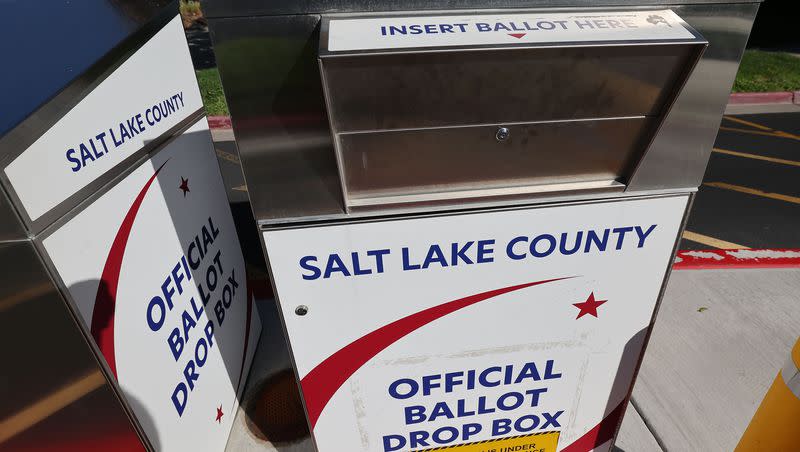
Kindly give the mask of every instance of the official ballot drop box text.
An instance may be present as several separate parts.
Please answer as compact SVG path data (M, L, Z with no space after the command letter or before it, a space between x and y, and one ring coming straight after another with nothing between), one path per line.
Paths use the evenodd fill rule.
M527 450L558 451L609 450L623 416L692 199L702 175L757 4L696 2L608 5L598 2L499 2L498 6L464 2L465 7L497 9L444 10L444 2L307 2L303 4L209 1L207 12L253 211L258 223L309 426L319 451Z

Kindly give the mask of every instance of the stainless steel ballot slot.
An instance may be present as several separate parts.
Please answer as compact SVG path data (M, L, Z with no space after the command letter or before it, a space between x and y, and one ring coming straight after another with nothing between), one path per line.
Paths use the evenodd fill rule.
M581 13L561 14L551 18L509 13L505 21L493 22L485 16L457 16L419 17L399 22L388 16L366 19L322 18L320 45L320 66L346 206L349 210L408 203L441 202L498 196L521 196L568 191L623 191L708 42L683 22L662 26L672 32L649 40L624 38L639 26L623 15L606 17L599 14L583 20ZM493 33L502 44L461 45L455 38L450 46L434 47L435 38L418 44L410 40L415 30L461 35ZM348 47L348 34L356 34L368 27L380 32L375 48L358 44ZM541 42L519 42L529 34L554 32ZM614 27L618 33L598 34L596 27ZM657 11L640 18L653 21L663 20ZM389 47L404 39L412 42L396 48ZM594 39L598 41L574 42L568 39ZM573 32L562 38L557 31Z
M310 435L305 446L323 452L468 451L533 450L550 452L609 451L617 438L695 191L700 183L759 3L709 0L571 0L478 2L414 1L265 2L258 0L212 0L204 2L254 216L258 223L281 324L291 352L282 365L294 373Z

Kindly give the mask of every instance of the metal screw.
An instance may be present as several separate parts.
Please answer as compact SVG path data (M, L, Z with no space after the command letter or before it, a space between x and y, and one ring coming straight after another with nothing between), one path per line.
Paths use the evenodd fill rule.
M300 305L296 307L295 312L297 315L302 316L306 315L308 312L308 307L304 305Z
M499 127L496 133L496 137L497 141L502 141L500 142L507 140L510 136L510 131L508 128L504 127Z

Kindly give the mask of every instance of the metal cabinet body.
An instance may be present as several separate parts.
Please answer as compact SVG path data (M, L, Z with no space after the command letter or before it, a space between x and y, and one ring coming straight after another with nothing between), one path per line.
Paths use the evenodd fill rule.
M174 171L192 179L184 181L176 174L163 184L168 190L150 190L151 207L169 198L179 201L164 212L138 216L138 226L156 228L142 236L167 238L179 249L211 221L203 209L216 203L214 232L231 217L176 2L171 0L62 2L43 7L13 0L0 4L0 15L9 22L0 33L8 58L18 67L2 75L9 88L0 117L0 331L4 343L0 376L0 450L18 451L153 450L171 449L193 438L176 430L168 439L163 424L171 422L189 424L182 407L172 408L167 380L132 383L137 375L153 376L160 370L151 361L160 351L170 365L179 360L160 339L148 349L137 349L146 333L154 332L137 310L144 295L123 294L125 277L140 289L145 284L142 268L153 269L174 265L173 253L146 242L136 248L147 255L141 268L129 259L135 250L125 250L140 206L147 204L148 187L159 185L167 170L147 167L158 159L172 160ZM207 447L223 447L230 431L220 428L198 440ZM232 222L227 232L232 265L241 252ZM150 390L170 405L146 406L139 389ZM119 381L116 364L125 360L118 351L129 346L127 371ZM233 371L219 374L215 392L235 378ZM201 197L194 206L187 206L188 183ZM123 301L131 299L132 313L119 315ZM132 340L122 339L123 322L132 327ZM206 341L203 364L221 348L210 351ZM204 425L228 424L232 414L224 422L203 418ZM84 217L90 226L68 227ZM153 286L163 285L163 274L157 274ZM242 361L237 372L241 375L248 370ZM133 363L145 354L145 366ZM230 400L236 400L236 390L228 390ZM192 214L203 216L199 227ZM198 320L208 315L195 311ZM136 324L148 329L135 332ZM224 402L226 411L236 406Z

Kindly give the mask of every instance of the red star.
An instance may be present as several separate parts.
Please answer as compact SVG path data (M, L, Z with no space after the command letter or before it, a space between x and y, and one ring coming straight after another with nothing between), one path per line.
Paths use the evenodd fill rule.
M576 320L587 314L590 314L595 317L598 317L597 308L603 304L607 302L607 300L596 300L592 291L585 302L577 303L572 304L580 310L576 318Z
M216 418L215 420L219 423L221 423L221 420L224 414L222 410L222 406L221 405L216 409L217 411Z
M190 191L189 187L188 186L188 179L183 179L185 178L181 177L181 183L179 187L179 189L183 191L184 197L186 196L186 193Z

